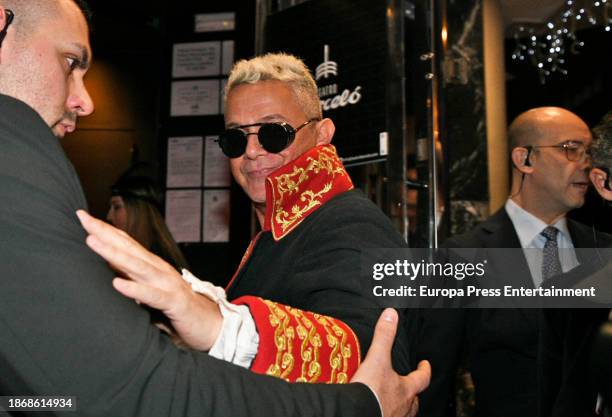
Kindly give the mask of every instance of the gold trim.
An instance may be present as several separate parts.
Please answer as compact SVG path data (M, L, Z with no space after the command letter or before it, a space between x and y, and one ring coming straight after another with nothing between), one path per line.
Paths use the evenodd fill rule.
M290 318L284 310L279 308L277 304L267 300L263 300L270 310L269 320L272 327L275 328L274 336L274 340L277 351L276 356L275 363L271 365L265 373L269 375L284 379L291 373L294 367L294 358L292 353L293 341L295 337L295 330L290 324Z
M321 374L322 368L319 361L320 349L322 345L321 338L317 331L317 329L301 310L292 308L288 308L291 314L295 319L298 324L297 329L298 338L302 340L301 347L300 356L302 360L301 374L296 380L296 382L308 382L312 383L317 381Z
M318 154L316 159L312 157L307 158L308 164L306 168L294 167L293 172L286 174L279 175L275 180L276 184L275 191L279 194L274 196L274 217L275 223L279 225L284 233L303 218L306 213L314 207L322 204L323 196L332 189L333 181L326 182L321 190L314 190L308 189L301 192L298 200L303 204L296 204L292 206L289 213L284 208L285 198L293 194L300 192L300 186L305 182L310 179L309 175L311 172L317 175L322 171L326 171L332 181L336 174L346 176L346 172L338 160L334 150L326 148L322 148Z
M347 334L341 327L336 324L333 318L316 314L315 316L318 322L326 329L328 346L332 349L329 360L332 371L329 383L348 383L348 370L349 366L348 361L352 355L352 348L350 343L347 343Z
M295 379L296 382L306 382L313 383L318 381L323 371L320 361L320 351L324 339L331 350L328 361L331 368L330 379L326 383L348 383L349 360L353 355L351 343L346 343L349 333L339 326L333 318L319 314L313 313L314 321L323 327L325 334L323 338L312 320L301 310L281 305L268 300L262 300L270 310L269 321L274 330L274 340L277 351L274 364L269 365L266 374L287 380L295 366L295 359L293 349L293 343L296 338L300 340L300 349L299 356L302 362L300 370L300 376ZM295 325L291 324L291 318L295 319Z

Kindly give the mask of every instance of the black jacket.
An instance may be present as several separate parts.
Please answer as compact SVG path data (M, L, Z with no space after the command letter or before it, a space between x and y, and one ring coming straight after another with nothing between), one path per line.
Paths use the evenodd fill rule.
M253 374L243 369L210 357L204 353L178 349L150 323L148 313L133 302L114 291L111 285L113 274L102 260L84 245L85 234L74 211L85 206L85 200L77 177L56 139L41 118L31 109L16 100L0 94L0 395L68 395L77 397L77 412L51 413L45 415L88 416L195 416L379 416L379 407L370 390L363 385L331 386L286 383L274 378Z
M435 310L425 313L419 337L418 359L430 353L433 377L431 387L422 397L422 416L438 416L449 415L454 397L455 376L461 350L467 353L467 366L471 373L475 387L476 416L485 417L536 417L538 413L540 390L537 382L542 379L538 362L540 310L536 309L505 309L456 310ZM505 209L501 209L470 232L452 238L443 243L446 248L521 248L519 238ZM500 259L489 259L488 271L492 276L508 274L510 264L513 273L524 286L533 287L527 261L520 251L509 251ZM591 248L606 241L606 235L593 233L592 229L568 219L568 226L574 246L578 248ZM577 257L581 260L581 253L577 249Z
M250 257L227 288L228 300L247 295L254 295L297 308L322 314L341 320L350 326L360 340L362 357L366 353L371 341L375 323L382 310L380 302L370 295L370 281L363 281L361 271L361 258L370 248L401 248L407 246L389 220L377 207L358 190L351 190L337 195L311 214L294 230L279 241L275 241L270 231L262 232L258 239ZM407 310L402 313L393 353L394 367L401 373L407 373L411 368L410 346L415 336L415 326L414 311Z

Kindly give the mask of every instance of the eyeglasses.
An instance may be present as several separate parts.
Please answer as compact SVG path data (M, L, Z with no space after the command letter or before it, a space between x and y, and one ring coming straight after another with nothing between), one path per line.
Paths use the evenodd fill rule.
M269 153L278 153L287 148L294 139L297 132L304 127L314 121L318 121L320 119L310 119L298 127L294 128L286 122L264 123L258 123L247 125L238 126L234 128L226 130L219 135L217 142L221 148L224 154L230 158L235 158L239 157L245 153L249 135L256 135L261 146ZM259 126L258 132L250 132L248 133L241 129Z
M524 146L528 151L528 158L532 150L532 149L545 148L557 148L563 150L565 153L567 160L571 162L582 161L588 156L587 152L587 148L584 143L577 141L569 141L556 145L530 145Z
M12 22L14 18L14 14L11 10L7 9L5 9L6 21L5 27L0 31L0 47L7 33L8 28Z

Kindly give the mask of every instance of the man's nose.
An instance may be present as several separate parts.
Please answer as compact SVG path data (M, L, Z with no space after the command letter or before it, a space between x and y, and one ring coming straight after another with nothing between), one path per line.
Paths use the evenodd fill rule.
M581 169L589 170L592 166L591 156L587 153L585 153L582 158L580 162L580 165Z
M81 117L89 115L94 112L94 104L92 99L89 93L82 80L77 80L79 81L75 81L70 96L69 94L67 105L69 110L75 113Z
M267 153L260 143L257 132L246 132L247 139L247 143L245 153L247 158L254 159L258 156Z

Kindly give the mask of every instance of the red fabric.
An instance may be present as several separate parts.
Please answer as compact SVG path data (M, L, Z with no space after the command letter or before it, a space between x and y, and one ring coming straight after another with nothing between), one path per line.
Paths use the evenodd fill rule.
M354 188L351 180L340 160L333 145L322 145L313 148L303 154L295 160L281 167L268 176L266 180L266 212L263 231L271 230L274 238L278 241L295 229L305 218L335 196L339 194Z
M323 145L310 149L295 160L274 171L266 180L266 210L263 231L272 231L274 239L278 241L295 229L305 218L336 195L354 188L353 184L337 154L335 147L331 145ZM321 192L328 183L330 189L319 197L311 207L288 223L288 227L284 230L282 225L283 215L278 212L283 210L287 213L293 213L295 208L304 208L308 192L316 194ZM239 265L225 289L229 288L243 266L249 258L256 243L261 234L261 231L250 243ZM279 191L279 187L287 177L287 173L300 184L291 193ZM299 172L305 172L307 177L300 183Z
M291 382L348 383L360 364L360 348L358 339L350 328L342 321L318 314L297 309L252 296L244 296L233 301L234 304L248 306L254 319L260 339L258 353L251 366L251 370L257 373L275 376Z

